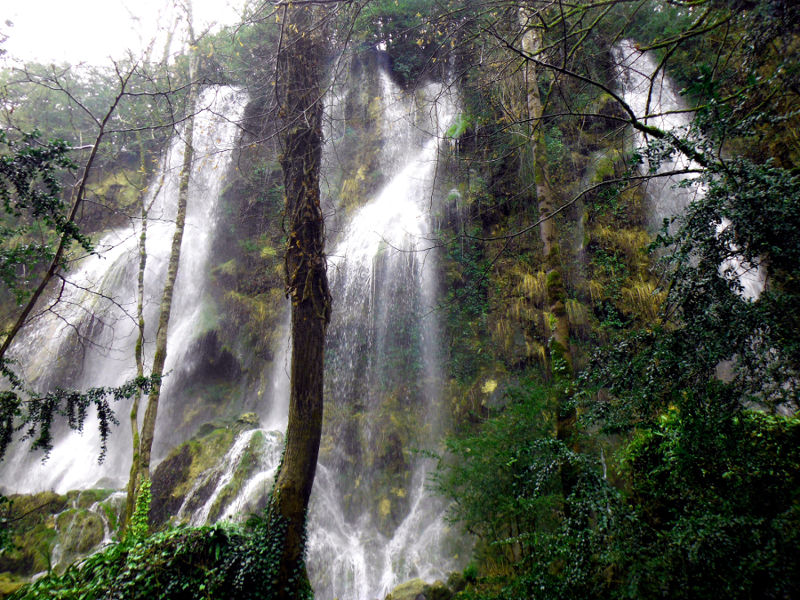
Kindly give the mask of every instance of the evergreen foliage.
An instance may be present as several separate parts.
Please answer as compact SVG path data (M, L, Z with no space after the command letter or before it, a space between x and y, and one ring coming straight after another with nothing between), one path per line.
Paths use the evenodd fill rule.
M36 273L36 267L54 258L53 236L66 235L69 240L77 242L87 251L91 250L90 242L66 216L67 206L63 197L60 176L64 170L75 168L69 156L69 148L66 142L59 140L41 141L38 130L15 139L10 138L6 131L0 129L0 198L4 213L0 229L0 279L19 305L29 296L29 276Z
M254 600L272 600L283 596L286 590L276 589L286 526L271 502L261 515L253 515L245 525L220 524L195 528L179 527L146 536L149 505L149 482L144 482L137 503L137 508L125 540L111 545L81 562L71 565L61 574L51 573L24 587L10 597L14 600L32 600L40 598L126 600L145 598L156 600L186 600L230 598L246 598ZM304 570L295 574L290 583L296 598L313 598Z
M454 196L461 214L446 225L447 332L450 339L449 372L460 433L448 439L433 486L452 502L450 518L479 540L460 599L577 598L797 598L800 531L800 307L800 176L798 172L798 10L783 0L576 3L558 14L543 3L503 0L460 3L385 0L366 4L354 24L354 38L368 45L384 45L396 77L408 86L419 83L450 50L464 90L464 111L447 132L455 180L466 179ZM264 513L246 524L174 529L147 536L148 490L144 488L127 538L59 574L47 576L19 592L14 598L275 598L287 590L275 590L288 525L272 497ZM634 36L682 86L694 110L690 129L671 133L635 119L616 104L609 47L622 36ZM147 379L119 389L53 393L20 400L22 385L4 365L14 389L0 393L0 455L22 422L35 447L50 450L53 417L61 415L77 429L91 404L99 410L103 441L114 418L108 397L123 398L151 384ZM15 143L0 190L7 214L16 219L24 208L58 232L58 188L51 169L69 167L63 143L40 144L30 135ZM700 177L680 184L700 192L684 214L663 226L647 253L640 181L655 175L656 166L679 154L692 159ZM525 235L537 219L535 182L526 159L533 125L542 127L542 154L558 208L559 235L550 271L543 270L540 241ZM18 231L1 229L0 277L20 300L19 265L46 259L48 248L5 245ZM537 125L520 118L521 74L525 61L537 62L545 113ZM262 213L278 220L277 196L285 192L273 163L256 172ZM531 57L520 53L519 8L543 8L531 26L542 29L545 50ZM253 239L239 240L250 267L263 258L275 267L276 241L251 222ZM211 72L246 68L232 37L227 44L207 40L202 52L217 53ZM545 301L548 292L570 316L570 349L552 342L554 311ZM619 126L627 123L650 136L647 148L627 156ZM477 393L487 372L507 374L506 392L491 400ZM764 271L767 285L756 298L744 294L741 267ZM284 579L301 598L312 594L301 563ZM242 29L248 57L264 54L254 29ZM244 291L261 294L276 275L254 275ZM578 418L574 434L560 440L556 423L563 416ZM391 366L413 365L418 358L398 352ZM237 266L224 262L215 273L222 280ZM590 166L607 144L603 165ZM410 340L420 333L410 329L397 334Z

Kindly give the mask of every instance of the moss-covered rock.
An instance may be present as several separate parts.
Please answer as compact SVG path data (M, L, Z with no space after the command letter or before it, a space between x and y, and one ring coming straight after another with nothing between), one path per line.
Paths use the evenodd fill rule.
M102 542L105 536L105 531L102 517L96 513L81 509L69 509L56 516L56 527L58 535L58 555L52 558L60 564L67 564L97 548Z
M215 522L226 506L239 495L245 482L253 475L260 465L259 458L265 452L266 442L265 434L257 430L252 436L238 463L235 468L231 481L221 490L211 507L208 519Z
M29 577L39 572L47 570L51 567L51 552L57 541L55 515L65 510L68 506L68 497L50 491L29 495L14 495L10 497L11 503L9 521L13 524L12 537L14 549L0 555L0 572L9 572L21 577Z
M258 426L258 417L253 413L245 413L234 421L210 423L200 427L196 436L174 449L158 466L152 476L152 498L150 516L152 526L157 528L167 523L176 516L183 506L185 514L190 514L204 506L218 486L221 478L219 461L231 448L238 434ZM257 457L264 451L265 437L262 432L256 432L236 466L232 480L222 492L223 498L218 499L211 509L211 520L219 515L227 502L236 495L244 483L257 467Z
M386 596L385 600L418 600L419 596L424 596L423 593L427 586L426 582L418 578L403 583L394 588L390 594Z
M5 572L0 574L0 599L7 598L28 581L11 573Z
M416 578L401 584L394 588L390 594L386 596L385 600L451 600L455 593L443 581L439 580L431 584L426 583L423 579Z

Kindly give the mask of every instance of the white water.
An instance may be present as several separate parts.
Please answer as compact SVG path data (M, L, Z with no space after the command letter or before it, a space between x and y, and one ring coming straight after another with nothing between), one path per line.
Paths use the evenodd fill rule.
M661 70L656 74L657 64L651 54L637 50L635 43L629 40L622 40L613 50L623 98L637 116L645 122L665 131L671 131L680 137L688 133L692 116L677 93L675 84ZM652 178L648 181L647 195L651 204L651 225L656 228L660 227L663 221L681 214L692 201L706 193L704 184L680 185L681 180L697 178L697 173ZM764 273L757 267L735 256L720 264L720 272L739 281L742 287L741 296L748 299L756 299L764 288ZM673 156L661 162L656 172L663 174L674 171L699 171L701 167L677 151ZM636 146L643 149L648 143L643 133L636 131ZM730 220L723 220L717 227L718 234L731 225ZM647 172L650 165L644 164L641 171Z
M367 600L384 597L396 585L417 576L433 582L455 568L442 504L424 489L429 462L410 451L411 447L433 449L431 441L440 430L440 332L435 306L438 290L436 253L431 250L436 233L431 213L435 205L434 185L439 151L444 133L456 115L457 99L441 86L431 85L414 96L402 94L385 72L380 74L383 142L381 168L393 175L374 198L355 212L329 252L329 274L334 302L333 319L329 331L329 358L326 368L326 411L350 411L348 419L358 419L359 431L328 431L336 446L318 468L310 516L308 569L318 599ZM404 440L398 481L405 482L401 493L391 496L377 474L374 455L394 436L403 437L402 425L387 433L386 411L403 412L418 429L417 438ZM387 397L388 389L407 389L401 399ZM398 386L398 378L410 376L419 378ZM361 448L350 455L344 446Z
M187 522L197 526L212 522L229 519L257 511L260 504L269 493L276 470L280 460L284 444L283 434L275 430L253 429L240 433L224 457L206 471L198 475L193 487L186 496L183 503L176 516L179 522ZM198 499L204 488L211 484L215 487L207 498ZM238 477L246 479L246 483L238 490L240 482L233 481ZM234 494L231 498L225 496L232 490Z
M139 225L107 232L97 244L95 253L81 260L67 275L60 302L29 324L11 350L24 368L24 377L41 391L57 386L78 388L118 385L135 375L134 348L136 340L135 318ZM238 131L236 123L241 117L245 104L243 94L231 88L208 88L200 94L194 132L195 158L191 175L185 234L171 317L166 372L192 359L184 354L192 338L202 329L204 305L203 300L207 259L217 215L217 206ZM95 418L88 419L84 432L59 435L48 462L42 465L41 456L29 454L25 442L12 449L2 464L0 479L3 489L23 493L52 489L60 493L94 486L121 487L125 483L130 463L130 435L126 405L114 406L121 425L112 431L106 461L98 465L99 439ZM180 135L176 135L162 162L161 171L151 184L151 195L157 191L148 222L145 316L148 324L145 351L149 361L153 351L155 325L172 239L184 145ZM160 412L158 429L163 433L170 430L170 409ZM170 398L170 377L166 378L162 396Z
M384 72L380 76L382 154L380 163L388 183L365 206L343 217L344 229L330 249L329 274L335 299L332 344L335 357L327 363L327 406L364 412L356 442L365 452L343 471L342 448L333 448L319 466L312 501L309 531L309 572L320 600L371 600L384 597L395 585L417 576L432 582L458 567L442 503L430 496L425 487L430 461L413 452L417 449L433 449L441 427L441 333L435 308L438 298L437 256L431 248L437 232L430 212L436 208L437 161L443 135L456 113L458 100L441 85L430 85L414 94L403 94ZM111 230L98 244L98 253L75 266L57 315L44 315L19 342L16 353L40 388L60 383L78 387L119 384L134 374L133 351L138 228ZM233 145L243 104L236 91L207 91L200 102L213 108L198 117L195 128L196 156L182 256L171 323L167 370L191 360L185 351L204 326L203 290L208 254L224 174L231 154L221 151ZM275 352L270 387L262 394L262 428L241 433L219 463L199 476L176 517L198 524L256 510L269 491L280 454L288 406L289 336ZM123 486L129 467L128 406L119 406L121 428L113 432L106 464L96 465L98 439L92 422L83 435L62 436L45 466L21 449L11 454L3 468L2 486L15 492ZM148 230L147 321L153 325L169 251L182 145L177 138L164 159L165 183L155 202ZM402 412L411 425L388 434L402 439L390 516L378 514L385 505L369 495L383 489L378 481L380 466L367 459L387 440L386 411ZM186 404L163 402L156 436L165 435ZM72 340L69 322L89 341L85 355L74 361L66 351ZM363 511L349 504L358 481L364 482ZM387 398L382 387L388 381L402 392L400 398ZM342 122L334 120L329 133L344 144ZM53 374L52 364L67 355L63 372ZM404 386L397 384L409 372L416 378ZM245 467L248 471L240 488L236 481ZM326 434L338 445L340 431ZM334 161L326 150L326 170ZM167 378L163 398L171 393ZM343 114L340 95L336 114ZM254 461L252 449L261 448Z

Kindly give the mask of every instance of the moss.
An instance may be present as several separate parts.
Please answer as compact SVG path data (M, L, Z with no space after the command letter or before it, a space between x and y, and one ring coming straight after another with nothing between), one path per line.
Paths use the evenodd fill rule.
M152 482L151 524L158 527L168 522L186 502L185 511L191 512L203 506L217 487L221 475L214 468L231 447L237 435L258 425L258 417L253 413L244 413L235 421L219 421L202 425L194 438L172 450L153 473ZM266 443L265 435L260 431L254 433L230 483L212 508L210 518L218 516L228 501L235 496L258 465L258 457L263 453ZM191 491L191 498L186 499Z
M438 580L431 584L424 587L423 594L426 600L449 600L453 597L454 593L445 583L440 580Z
M12 524L12 541L15 548L0 555L0 571L6 571L27 577L50 568L50 553L57 539L54 515L67 509L69 500L67 496L48 491L30 495L14 495L10 497L11 505L9 520Z
M231 481L221 490L209 512L209 520L214 521L218 518L227 504L237 497L246 482L259 466L259 458L264 452L266 445L266 437L262 431L256 431L251 438L236 467Z
M177 488L183 484L187 479L192 460L192 453L188 443L180 446L173 451L160 463L152 475L152 496L150 514L151 525L158 527L165 523L169 517L177 512L183 502L185 494L181 495Z
M8 597L27 582L26 579L18 577L11 573L5 572L0 574L0 599Z
M51 491L48 491L30 495L13 495L9 497L12 503L12 519L23 524L35 524L43 522L50 514L59 512L67 508L68 504L68 497Z
M622 159L622 153L616 149L611 149L599 155L593 166L594 170L594 174L591 178L592 183L600 182L615 177L617 165Z
M100 503L100 507L107 521L110 532L115 532L121 520L123 511L124 511L125 501L123 496L113 496Z
M59 514L56 519L56 527L59 534L59 542L62 552L62 563L71 561L75 558L86 555L104 540L104 530L102 518L97 514L81 509L70 509Z
M249 413L244 413L238 417L237 422L245 425L254 426L254 427L259 425L260 421L257 414L253 412L247 412Z
M11 572L23 576L30 577L37 573L51 569L51 552L57 538L57 534L54 523L51 517L48 523L41 523L29 528L16 528L13 538L14 549L3 554L0 558L0 570Z
M546 282L547 296L550 302L553 303L564 302L566 299L566 293L562 276L560 270L554 269L547 273Z
M76 504L76 508L88 509L96 503L106 500L114 491L110 489L91 489L87 490L83 490L78 493Z
M427 586L426 582L418 578L411 580L399 585L392 590L385 600L417 600L418 596L423 595L424 591Z

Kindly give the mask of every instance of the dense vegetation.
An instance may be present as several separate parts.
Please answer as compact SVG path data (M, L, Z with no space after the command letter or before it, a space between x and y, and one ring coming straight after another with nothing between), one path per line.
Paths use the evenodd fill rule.
M376 45L384 49L395 79L409 89L433 79L454 81L463 95L462 113L448 132L450 148L439 184L443 193L441 237L444 287L442 306L448 344L445 398L454 420L430 487L451 502L450 519L475 539L474 554L456 595L463 600L533 598L792 598L800 594L800 421L796 416L800 378L800 148L796 139L800 116L800 10L787 0L663 2L552 2L376 0L346 3L336 37L350 46L352 64L361 69ZM220 234L218 261L212 272L219 304L231 307L220 319L218 345L248 349L243 368L272 356L281 293L281 184L270 112L270 49L281 34L273 22L256 10L241 28L202 40L206 79L248 85L253 91L237 178L228 194L228 228ZM18 592L17 597L271 597L258 578L274 570L281 532L265 530L271 511L245 525L171 529L148 537L146 492L125 538L102 552ZM681 88L690 113L684 130L667 131L634 116L618 91L612 47L624 38L634 39ZM686 212L654 229L648 211L647 183L677 155L686 158L697 177L680 184L697 192ZM5 165L26 159L52 196L60 191L51 167L70 168L64 143L3 135ZM341 189L350 192L348 209L377 189L382 175L356 178L357 169L376 160L375 140L363 139L356 119L348 133L361 141L342 155ZM4 244L0 275L18 301L26 292L15 276L20 259L29 264L49 257L47 247ZM122 170L141 163L143 175L163 140L121 132L113 144L138 148L138 156L120 157ZM62 114L41 117L21 99L22 129L70 139ZM738 267L756 264L767 281L757 298L744 295ZM15 225L0 232L18 239L32 225L8 202L25 198L12 190L2 196ZM325 418L343 432L356 426L357 417L338 410ZM58 234L59 219L34 207L33 217ZM146 109L133 103L123 119L134 123ZM547 240L537 236L542 217L554 224ZM633 129L646 136L646 146L636 150L630 140ZM398 358L394 376L419 357ZM543 211L543 195L551 195L555 210ZM532 114L533 97L540 98L541 115ZM63 213L56 198L41 197Z

